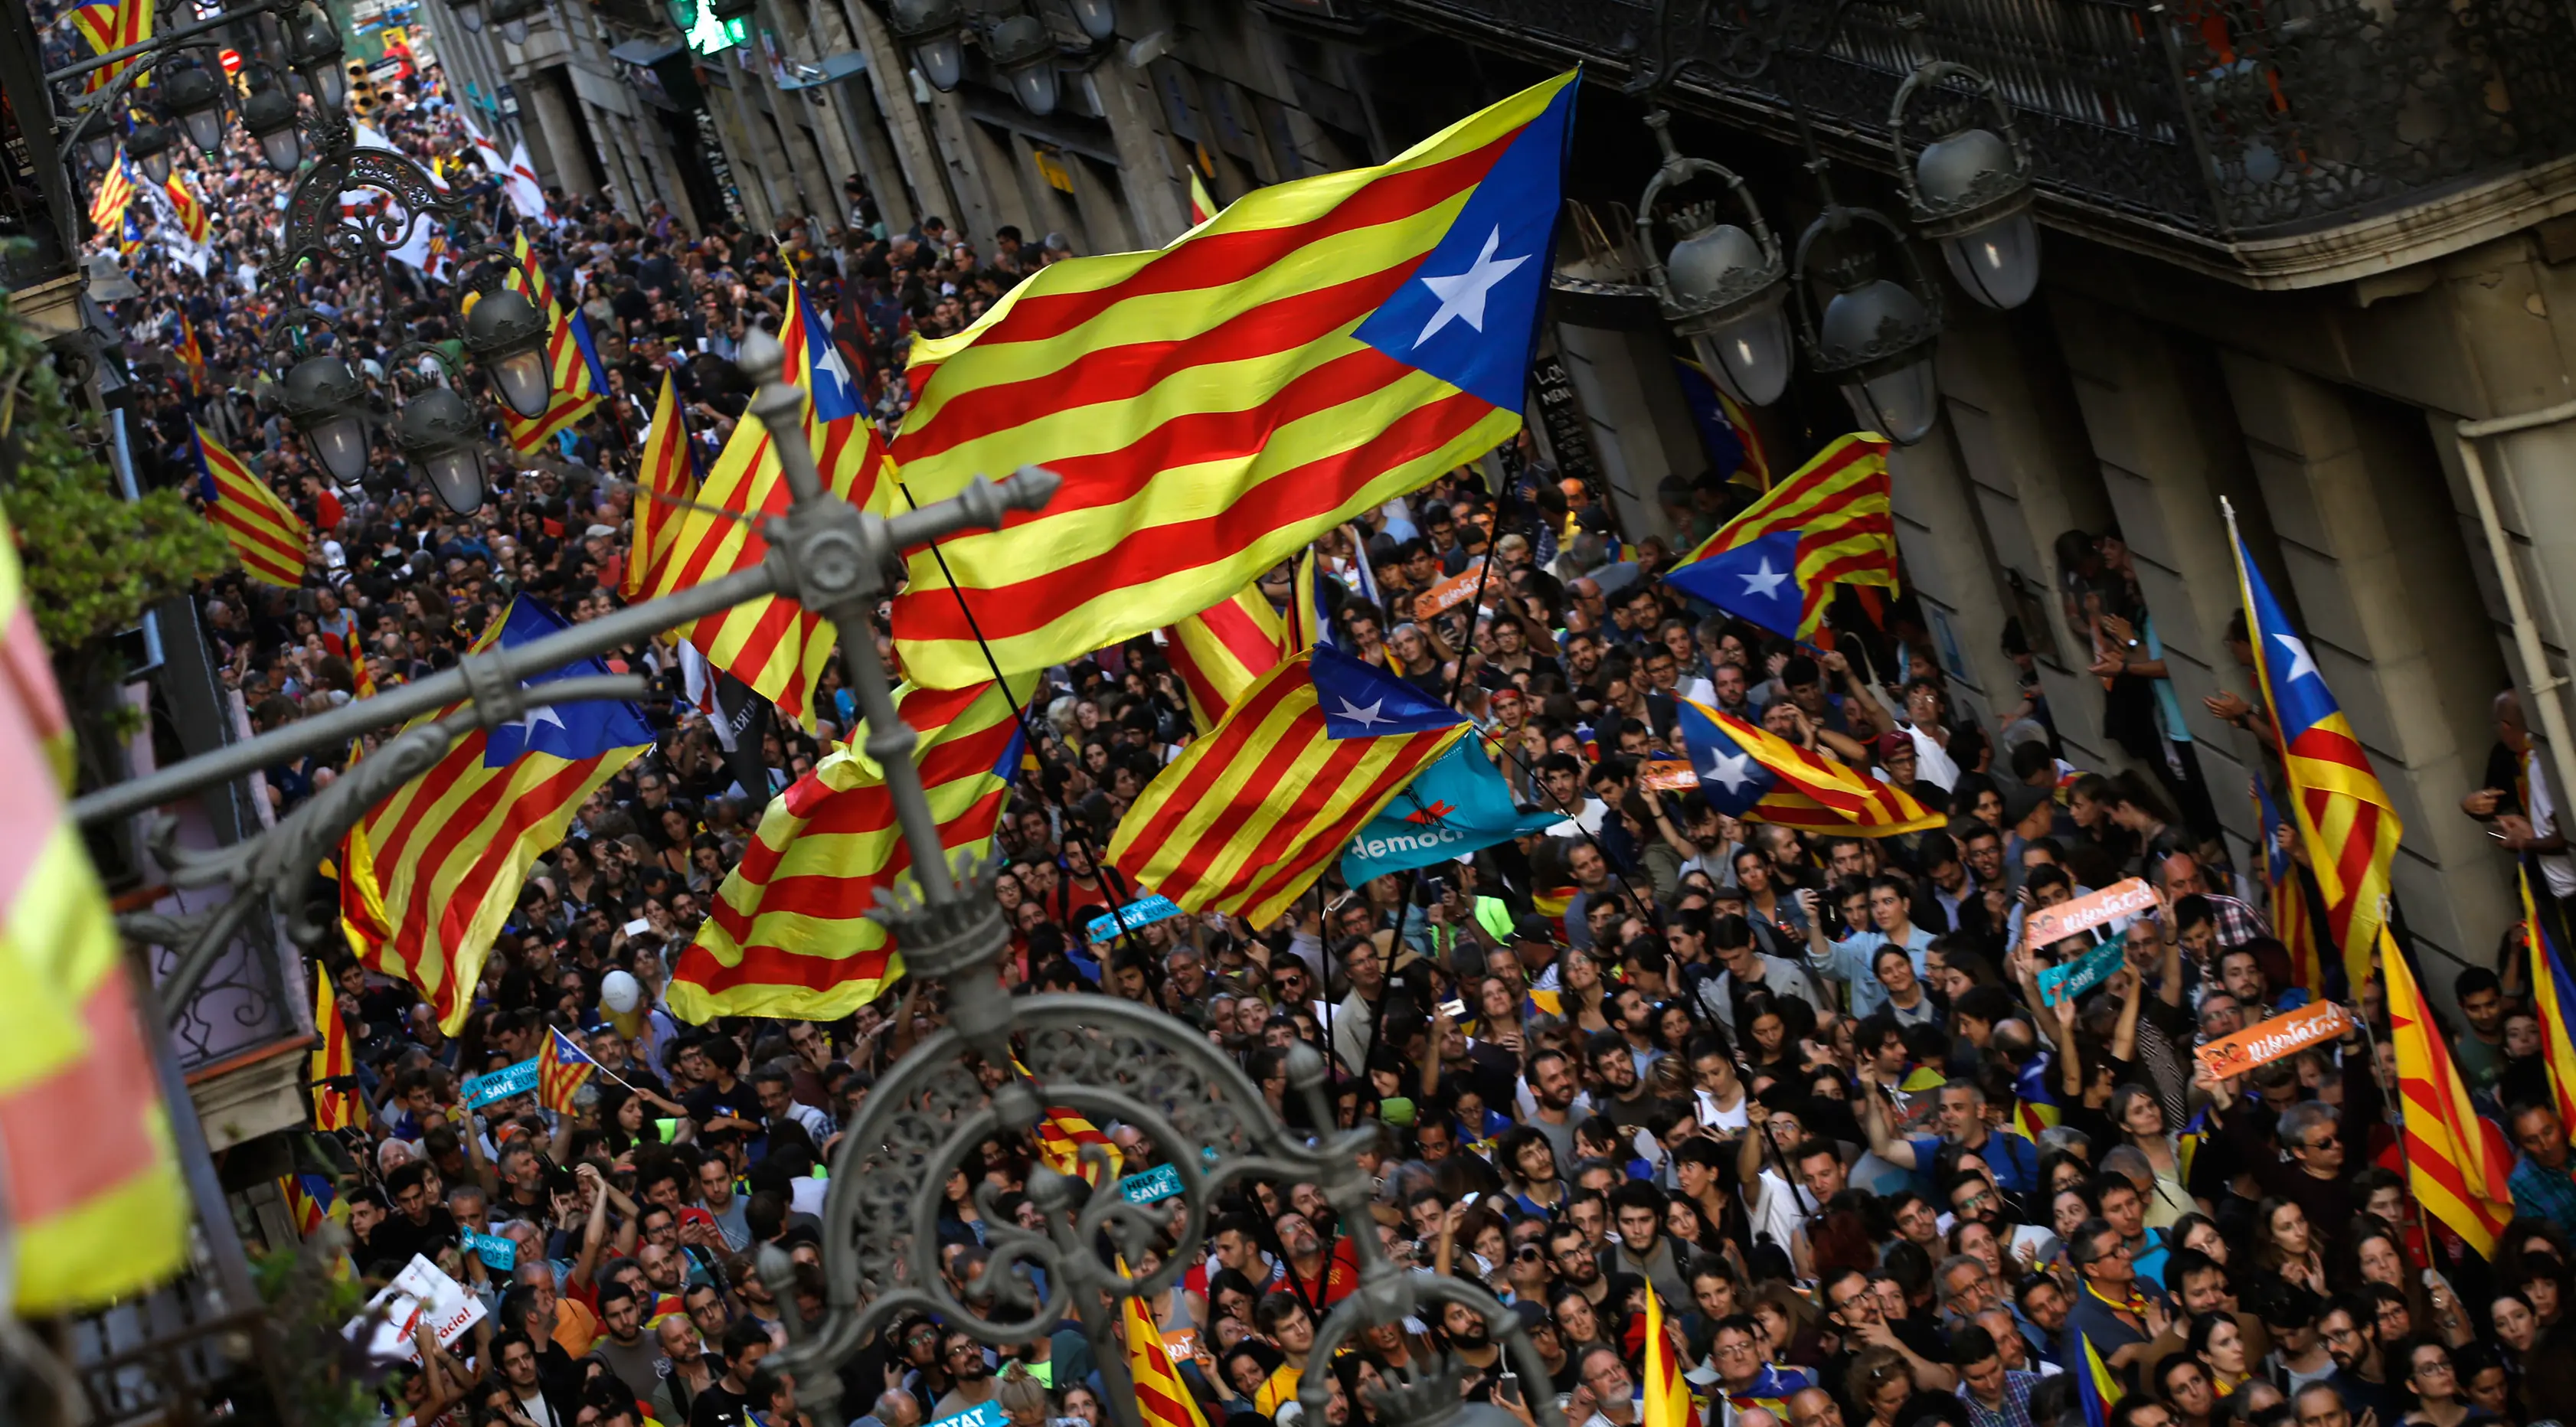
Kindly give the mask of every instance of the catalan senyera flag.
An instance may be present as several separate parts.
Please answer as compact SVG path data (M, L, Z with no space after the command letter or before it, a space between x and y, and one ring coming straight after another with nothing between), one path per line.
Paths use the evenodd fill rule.
M916 345L907 373L919 395L893 448L908 485L925 503L955 494L977 475L1042 463L1064 479L1048 507L941 543L965 600L950 597L927 551L914 554L910 588L893 602L894 638L910 678L937 688L985 678L978 628L1004 668L1043 668L1206 610L1334 525L1488 451L1520 429L1530 347L1552 256L1576 77L1567 73L1464 119L1386 164L1257 189L1161 250L1061 261L1028 278L962 334Z
M2446 1224L2483 1257L2493 1258L2498 1236L2514 1214L2508 1184L2514 1160L2502 1130L2477 1115L2445 1041L2433 1021L2407 959L2383 928L2380 933L2382 976L2402 1109L2401 1131L2411 1192L2426 1211Z
M1210 195L1200 175L1194 167L1188 171L1189 191L1190 224L1194 227L1205 222L1218 212L1219 208Z
M2562 1124L2576 1124L2576 976L2572 976L2568 953L2535 910L2527 869L2522 873L2521 892L2530 944L2532 977L2543 1046L2543 1061Z
M2313 1000L2325 998L2325 964L2307 895L2294 858L2276 834L2285 824L2272 793L2259 772L2251 779L2264 852L2262 879L2267 892L2267 911L2270 924L2290 955L2295 983L2307 990Z
M885 450L818 310L791 283L789 307L777 336L790 360L786 378L807 391L806 433L827 489L867 509L891 498ZM834 649L837 634L828 619L781 595L734 606L684 627L681 634L715 665L769 700L780 713L813 729L816 713L811 693ZM669 593L759 563L769 548L756 525L697 511L682 511L668 553L652 576L654 594ZM767 429L758 419L744 419L727 440L698 499L727 510L771 515L784 513L793 501ZM953 599L942 586L939 598Z
M185 1263L190 1212L153 1063L144 1042L124 951L107 900L62 798L70 771L69 720L32 612L13 536L0 520L0 816L11 835L0 839L0 1187L15 1234L14 1310L25 1318L65 1313L129 1295L174 1273Z
M2067 1366L2074 1378L2087 1427L2108 1427L2110 1412L2125 1396L2125 1390L2119 1378L2087 1336L2077 1330L2078 1361Z
M1183 686L1196 727L1203 733L1213 729L1240 693L1292 651L1287 622L1255 583L1219 604L1177 622L1166 631L1165 656Z
M337 1007L336 991L326 965L313 966L316 995L314 1022L319 1044L311 1054L311 1075L315 1130L329 1132L359 1127L364 1117L355 1092L338 1083L356 1074L349 1033Z
M771 802L744 857L720 886L694 941L679 957L666 995L679 1018L699 1025L720 1014L824 1020L836 1019L873 1000L903 972L886 927L864 915L912 864L880 768L857 747L842 746ZM986 846L1000 820L1023 745L1017 705L1033 685L1025 676L1012 689L996 684L956 691L905 689L897 710L921 735L916 762L948 852Z
M1943 826L1945 821L1909 793L1707 705L1685 699L1679 722L1700 793L1720 812L1749 821L1773 822L1809 831L1846 833L1866 837L1894 836Z
M1062 1106L1049 1106L1036 1129L1038 1152L1043 1161L1060 1173L1082 1178L1096 1186L1119 1177L1124 1160L1115 1143L1078 1109ZM1095 1170L1081 1153L1085 1145L1098 1145L1106 1156L1104 1168ZM1035 1078L1014 1054L1013 1067L1025 1080Z
M2290 788L2288 800L2325 904L2327 939L2340 950L2352 996L2361 996L2391 890L2390 866L2402 834L2402 824L2366 753L2323 680L2306 641L2296 633L2247 552L2230 507L2226 514L2262 701L2275 720Z
M655 736L639 711L624 702L584 701L530 709L522 719L464 736L429 771L401 788L358 823L342 852L343 924L364 963L417 985L451 1035L463 1026L493 940L514 910L528 871L538 857L561 841L572 815L592 793L653 744ZM567 627L560 617L523 594L478 639L475 649L523 645ZM527 682L532 685L609 670L594 658L571 662ZM354 896L357 906L379 908L380 936L348 914ZM413 726L457 711L452 706L414 721Z
M208 518L219 527L248 575L259 581L291 589L301 586L309 532L300 518L237 457L201 427L194 427L201 472L200 493Z
M568 315L552 293L551 284L523 229L513 235L514 262L504 279L504 286L525 296L548 320L547 358L551 393L549 410L535 418L526 418L502 404L504 432L513 448L522 453L534 452L549 438L573 425L596 406L608 387L587 333L586 321L577 310Z
M114 161L98 181L89 210L89 218L94 231L105 233L118 228L137 192L137 186L124 151L120 145Z
M179 325L179 340L175 345L175 352L188 374L191 392L195 394L203 394L207 385L207 367L203 351L190 319L182 313Z
M380 692L370 664L365 655L363 640L351 640L348 649L348 657L352 670L354 695L360 698L371 697Z
M1836 583L1896 588L1896 550L1885 439L1871 432L1844 435L1724 526L1663 577L1668 584L1787 638L1814 639Z
M686 428L677 400L673 375L666 371L643 449L631 511L632 535L619 593L629 601L640 600L652 586L652 576L668 558L685 509L654 498L694 499L697 485L692 467Z
M544 1108L558 1115L572 1114L574 1095L598 1067L594 1059L558 1027L550 1027L538 1055L538 1098Z
M1126 1359L1134 1389L1139 1416L1145 1427L1208 1427L1191 1389L1179 1376L1176 1365L1142 1296L1125 1294L1119 1301Z
M1327 645L1286 658L1252 685L1208 735L1192 743L1148 785L1120 821L1107 856L1119 871L1192 913L1216 907L1266 927L1332 863L1361 828L1471 726L1461 716L1418 690Z
M154 26L154 0L102 0L78 7L72 14L73 23L89 44L93 57L150 40ZM95 93L109 86L140 57L115 61L83 76L83 93Z
M1646 1292L1643 1364L1641 1379L1642 1400L1641 1427L1701 1427L1701 1414L1675 1360L1674 1352L1665 1330L1665 1318L1659 1296L1650 1285Z
M202 245L208 241L211 224L205 206L187 185L184 172L174 167L163 188L181 229L191 243Z

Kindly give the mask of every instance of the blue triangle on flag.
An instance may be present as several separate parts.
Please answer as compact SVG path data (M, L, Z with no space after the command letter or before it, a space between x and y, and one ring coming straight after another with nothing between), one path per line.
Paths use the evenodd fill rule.
M1330 738L1339 739L1434 731L1465 722L1465 717L1418 689L1357 658L1327 645L1316 645L1310 657L1309 670Z
M1723 726L1694 704L1684 703L1679 714L1684 740L1701 795L1718 811L1739 818L1752 809L1777 784L1777 777Z
M1798 531L1778 531L1671 570L1663 578L1669 585L1791 640L1799 638L1804 611L1804 594L1796 575Z
M631 703L614 700L589 700L529 708L520 718L493 728L487 736L484 766L498 769L533 751L575 761L602 756L616 749L651 744L656 737L639 710ZM525 645L569 627L558 615L530 597L521 594L510 606L498 644L501 648ZM529 687L566 678L612 672L596 657L578 660L523 681Z

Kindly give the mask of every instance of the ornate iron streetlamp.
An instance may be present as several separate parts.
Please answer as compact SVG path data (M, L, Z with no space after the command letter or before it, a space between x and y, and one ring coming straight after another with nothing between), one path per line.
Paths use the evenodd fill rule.
M444 381L428 381L422 389L407 396L394 426L393 439L418 477L456 514L468 515L481 508L485 498L483 454L484 423L474 407L453 388L463 375L445 353L427 343L413 342L396 349L388 358L388 379L399 393L406 375L426 381L416 364L422 357L436 361Z
M1646 116L1663 152L1663 162L1645 190L1636 209L1640 246L1662 315L1698 354L1704 369L1737 401L1762 407L1774 402L1786 387L1795 361L1784 307L1788 292L1788 270L1777 243L1743 180L1719 163L1682 157L1671 138L1669 114L1658 108ZM1657 255L1657 200L1665 190L1704 175L1724 181L1745 212L1746 226L1720 222L1713 204L1680 209L1670 221L1682 231L1667 260Z
M486 374L504 405L524 419L543 416L551 404L551 373L547 363L548 319L525 294L506 286L506 276L516 262L511 250L490 243L468 251L463 260L470 266L457 285L463 341L469 355Z
M1900 87L1890 109L1889 125L1897 172L1918 230L1938 243L1954 280L1981 304L2000 309L2019 307L2036 289L2039 273L2039 237L2031 213L2033 160L2014 129L2010 108L1993 82L1972 69L1942 60L1919 65ZM1944 81L1969 85L1992 109L1993 127L1978 126L1973 106L1964 102L1942 106L1929 120L1936 137L1909 163L1905 130L1909 104Z
M307 308L291 308L277 315L268 343L271 350L296 356L279 385L279 404L288 421L305 440L314 459L338 484L356 485L367 470L369 446L365 383L337 353L310 351L305 336L306 327L325 323L319 314Z
M1033 8L1038 0L1017 1L997 15L970 14L964 0L871 0L893 37L926 82L942 92L952 91L964 78L965 47L970 40L982 49L1024 109L1036 116L1050 115L1061 101L1060 61L1088 62L1104 52L1118 31L1117 0L1062 0L1088 44L1068 46L1059 43L1045 17Z
M262 67L260 73L263 77L242 105L243 127L259 145L264 161L274 172L291 173L300 165L303 155L297 100Z
M184 132L206 158L214 159L221 155L226 121L223 82L193 57L182 57L158 78L156 85L163 102L178 119Z

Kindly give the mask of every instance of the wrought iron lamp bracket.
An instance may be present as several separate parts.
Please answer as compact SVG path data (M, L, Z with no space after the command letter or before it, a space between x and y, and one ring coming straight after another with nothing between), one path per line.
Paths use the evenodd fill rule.
M1662 150L1663 161L1641 195L1636 211L1636 228L1650 286L1664 317L1688 335L1714 328L1762 300L1785 280L1788 272L1777 240L1743 178L1717 162L1682 156L1670 134L1670 113L1659 107L1645 117ZM1745 215L1747 228L1763 257L1760 266L1729 274L1728 280L1699 300L1686 301L1673 294L1654 229L1657 199L1666 191L1703 176L1723 181ZM1684 238L1715 224L1710 222L1683 234Z
M2036 166L2016 127L2012 107L1991 79L1967 65L1935 59L1918 65L1901 84L1892 101L1888 121L1895 172L1914 221L1925 237L1938 242L1989 226L2031 206ZM1914 156L1908 151L1907 106L1945 81L1960 83L1973 90L1991 112L1997 132L2014 159L2011 171L1989 173L1975 188L1950 201L1928 200L1919 187Z
M1873 208L1830 204L1802 234L1795 251L1792 286L1795 290L1799 340L1811 369L1823 376L1851 372L1871 378L1938 336L1942 329L1941 289L1903 229ZM1905 287L1921 301L1925 310L1921 321L1884 327L1867 342L1851 349L1828 348L1821 342L1812 310L1816 305L1809 262L1815 244L1829 234L1846 234L1859 225L1880 229L1905 266Z
M326 110L314 126L320 151L290 192L278 254L264 269L271 281L284 282L305 259L329 255L349 262L380 257L407 244L417 223L433 217L451 224L464 224L472 214L470 199L443 193L427 171L406 156L391 150L357 146L346 119ZM340 215L340 194L351 189L372 189L386 193L393 201L387 212L351 220Z

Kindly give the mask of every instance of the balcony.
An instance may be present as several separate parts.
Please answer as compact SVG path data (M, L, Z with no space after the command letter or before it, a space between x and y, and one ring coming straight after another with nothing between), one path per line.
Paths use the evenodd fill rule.
M1789 91L1803 100L1836 156L1889 169L1888 110L1918 52L1974 66L2001 87L2035 156L2044 222L2256 288L2305 288L2421 261L2576 209L2576 26L2566 5L2537 0L1919 0L1847 5L1831 43L1818 47L1795 33L1769 73L1739 82L1755 44L1736 0L1376 0L1391 14L1483 43L1631 72L1659 30L1681 66L1670 102L1733 124L1786 136ZM1838 0L1768 0L1820 12ZM1920 6L1919 29L1898 12Z

